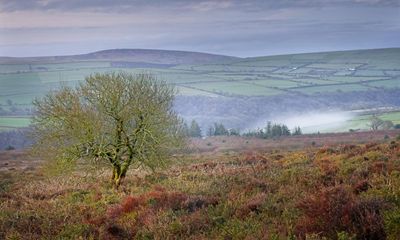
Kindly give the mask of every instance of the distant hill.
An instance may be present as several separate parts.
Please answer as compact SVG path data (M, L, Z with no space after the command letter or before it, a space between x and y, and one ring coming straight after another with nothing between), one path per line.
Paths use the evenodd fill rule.
M214 122L224 122L228 128L245 128L258 122L286 115L306 112L336 110L347 111L386 107L400 109L400 48L379 49L310 53L244 58L239 58L203 53L175 51L127 49L108 50L86 54L70 56L18 58L0 58L0 116L18 116L31 114L32 100L36 97L40 97L61 85L75 86L87 76L94 73L101 73L113 71L124 71L130 73L151 72L161 79L175 86L179 92L176 102L176 110L186 119L197 119L204 131ZM19 126L19 119L6 118L0 126L0 130Z
M0 57L0 64L33 64L56 63L62 63L82 61L111 61L135 63L144 64L142 63L175 65L184 64L201 64L225 61L229 61L237 59L236 57L213 54L197 52L166 50L142 49L113 49L109 50L104 50L86 54L63 56L28 57Z
M290 54L270 56L266 56L245 58L244 60L239 60L239 62L259 62L272 63L280 65L296 65L300 63L320 63L343 64L341 65L350 64L355 64L360 63L359 68L364 69L373 67L377 69L400 69L400 48L383 48L381 49L372 49L350 50L340 51L322 52L310 53ZM329 68L340 70L340 67L336 68L331 66ZM312 68L314 66L307 66Z

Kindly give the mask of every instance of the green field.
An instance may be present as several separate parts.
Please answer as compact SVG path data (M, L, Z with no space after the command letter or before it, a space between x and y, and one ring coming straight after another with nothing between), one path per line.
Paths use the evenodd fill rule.
M0 117L0 131L3 130L9 130L14 128L18 128L25 127L29 126L29 125L31 121L29 117Z
M369 114L370 115L364 115L358 116L353 119L352 120L347 122L346 127L346 128L350 129L367 129L369 128L370 120L373 115ZM385 120L391 121L395 124L400 124L400 112L388 112L390 113L377 114L377 116L381 119L387 121Z
M318 126L323 130L319 132L346 132L350 130L350 129L357 130L370 130L370 125L373 114L359 114L361 115L357 115L350 119L337 125L332 127L326 126ZM394 125L395 124L400 124L400 112L398 111L396 112L390 112L375 114L375 115L381 119L387 121L385 120L392 121ZM309 132L315 132L310 127Z
M87 61L57 63L5 64L0 65L0 105L5 106L9 99L16 104L29 105L34 97L41 96L46 92L61 85L74 85L92 73L96 72L119 71L126 71L135 73L146 71L152 72L169 83L177 85L182 95L188 95L263 96L268 96L285 93L284 89L292 87L292 91L311 95L317 93L333 92L366 91L379 88L390 89L400 87L400 49L378 49L376 50L365 50L321 53L286 55L278 56L237 59L226 62L212 64L178 65L167 68L134 68L117 68L111 59ZM329 86L333 83L338 85ZM273 88L273 91L267 88Z
M48 91L56 89L62 85L75 86L87 76L93 73L100 73L114 71L124 71L132 73L149 72L156 74L158 78L166 81L176 87L180 95L218 97L218 96L233 97L249 96L253 97L262 96L266 97L287 94L309 95L330 93L335 94L396 89L400 89L400 48L394 49L381 49L287 55L263 57L225 59L215 63L162 66L158 65L145 66L124 60L127 65L121 67L119 58L101 58L82 60L67 59L60 62L55 60L43 62L37 60L30 62L26 59L19 64L0 64L0 112L2 116L18 115L15 110L29 111L33 99L42 96ZM0 126L3 128L24 126L28 124L26 120L18 120L14 122L6 118ZM356 121L350 125L355 128L361 124Z

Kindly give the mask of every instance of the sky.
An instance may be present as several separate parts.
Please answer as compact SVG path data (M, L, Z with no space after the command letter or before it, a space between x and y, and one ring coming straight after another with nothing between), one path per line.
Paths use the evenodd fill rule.
M182 50L204 52L243 57L272 55L293 53L395 47L400 47L400 0L258 0L250 1L240 0L198 1L184 0L27 0L0 0L0 56L44 56L81 54L107 49L126 48Z

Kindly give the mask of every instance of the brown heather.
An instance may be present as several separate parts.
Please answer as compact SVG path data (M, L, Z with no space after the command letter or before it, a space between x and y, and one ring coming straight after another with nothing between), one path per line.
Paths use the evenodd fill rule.
M242 149L228 149L231 140L231 147L241 141L259 141L254 139L226 138L223 143L221 138L210 138L198 143L197 147L184 155L178 155L171 159L172 165L161 172L131 172L117 191L109 181L109 175L102 173L84 173L77 171L69 175L49 176L38 160L31 166L28 158L22 151L7 152L12 158L1 156L0 181L0 239L342 239L400 239L400 141L375 142L364 144L355 142L345 143L341 140L335 143L324 142L325 135L320 139L312 139L322 147L315 147L308 143L310 137L296 138L298 144L305 142L302 146L285 149L274 147L277 141L290 144L291 139L282 139L274 142L257 142ZM207 142L212 142L214 148L208 152ZM369 138L358 138L366 142Z

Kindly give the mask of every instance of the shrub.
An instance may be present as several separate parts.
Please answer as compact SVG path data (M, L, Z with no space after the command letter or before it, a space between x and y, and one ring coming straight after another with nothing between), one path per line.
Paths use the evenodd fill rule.
M185 202L188 197L184 194L179 192L169 192L164 189L159 187L155 187L155 189L145 194L140 195L136 197L134 196L129 196L123 199L121 203L113 206L108 209L107 214L109 218L116 218L122 215L133 211L137 211L142 209L146 210L152 210L167 209L178 210L183 208Z
M218 204L219 202L219 200L217 198L213 197L206 197L201 196L197 196L193 197L188 197L184 203L184 209L185 209L189 212L193 212L199 209L209 206L209 205L214 206Z
M400 239L400 208L398 207L395 209L393 209L389 211L386 211L384 215L385 223L385 229L388 236L388 239Z
M148 201L153 208L156 209L165 209L169 208L173 210L178 210L182 208L183 201L184 202L187 198L187 196L182 193L176 192L168 192L162 189L163 190L156 190L148 193L147 196Z
M358 239L386 239L386 233L385 233L383 217L381 211L387 208L386 204L382 200L376 199L363 199L355 202L351 207L350 216L352 232L355 233Z
M72 224L70 225L66 225L63 230L59 233L57 237L60 239L76 239L80 237L80 236L84 236L86 240L89 237L94 234L94 230L92 229L91 229L90 225L82 224Z
M257 214L261 212L262 208L262 206L264 203L266 199L266 195L264 193L260 193L250 199L244 204L236 211L236 215L241 218L244 218L252 212Z
M185 231L184 232L189 235L198 234L199 232L203 232L209 230L212 226L212 221L207 214L201 211L197 211L192 213L191 214L182 216L181 221L183 224L181 231Z
M325 188L299 202L297 207L305 213L299 220L296 226L296 235L304 239L309 234L318 233L322 236L332 239L338 239L338 233L343 232L356 235L357 239L386 239L383 222L382 211L388 207L382 200L376 199L359 199L345 186L341 185L335 187Z
M15 150L15 147L14 147L10 145L8 146L7 146L5 150L9 151L14 150Z
M348 192L346 188L342 186L327 188L323 189L317 194L309 196L298 204L298 208L304 212L304 216L301 218L296 227L296 231L297 235L303 238L310 233L320 233L329 238L335 238L337 232L346 231L350 220L348 216L351 203L354 202L353 196Z
M353 188L353 192L356 194L360 194L359 193L367 191L371 186L367 180L363 180L355 184Z

